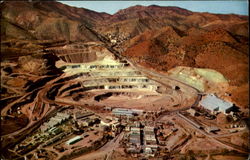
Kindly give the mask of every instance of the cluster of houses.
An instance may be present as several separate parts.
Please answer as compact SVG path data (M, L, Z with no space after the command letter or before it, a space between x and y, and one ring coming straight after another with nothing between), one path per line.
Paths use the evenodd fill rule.
M142 153L148 157L149 156L153 157L156 152L158 147L156 138L155 129L154 127L150 126L148 126L142 127L140 123L138 122L127 126L125 129L125 130L128 134L127 135L128 141L126 149L127 152L134 155L137 155Z

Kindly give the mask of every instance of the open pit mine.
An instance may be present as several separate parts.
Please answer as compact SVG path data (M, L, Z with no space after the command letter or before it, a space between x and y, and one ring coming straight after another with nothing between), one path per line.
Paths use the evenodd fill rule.
M58 81L54 89L49 90L47 96L61 102L68 102L72 104L79 105L84 104L107 107L135 108L150 111L159 111L160 109L167 109L167 106L177 106L182 107L187 106L191 106L194 102L197 95L197 90L181 83L170 79L163 83L145 73L131 64L125 59L116 58L113 54L106 49L106 51L101 45L94 44L96 48L103 48L95 52L92 48L92 52L85 50L71 52L70 54L63 54L65 52L59 49L49 50L52 52L56 52L60 51L62 54L58 54L60 59L56 64L57 68L62 68L64 73ZM163 105L165 101L169 103L167 105ZM65 46L69 48L71 46Z
M245 160L249 154L248 131L249 126L248 77L248 40L245 34L248 30L247 16L214 14L193 12L176 7L144 6L134 6L119 11L113 15L96 12L82 8L71 7L59 2L14 2L5 1L0 4L2 14L1 33L1 95L1 149L0 160L135 160L139 159L152 160L166 159L179 160L185 159L228 160Z
M15 119L22 115L26 121L22 128L10 129L3 129L5 135L1 136L5 148L10 147L9 151L17 153L10 158L24 157L31 156L32 150L39 146L48 146L47 143L53 143L56 134L53 130L66 136L65 133L67 130L68 138L72 137L74 133L67 129L64 122L68 124L68 128L76 123L78 127L71 130L78 130L81 134L81 129L84 121L93 120L93 124L99 125L99 128L115 125L115 131L109 132L102 132L105 136L109 135L114 136L119 133L116 127L120 128L122 124L121 121L124 117L128 116L129 121L136 118L132 116L145 117L148 113L159 115L167 111L174 113L195 106L200 98L199 91L192 87L181 82L153 72L147 72L131 63L124 58L119 57L113 54L100 43L79 43L81 44L66 45L62 47L51 47L45 51L51 54L56 54L60 59L56 61L55 66L63 71L61 75L53 78L47 77L36 80L41 86L40 90L35 90L27 93L17 100L7 105L2 111L2 121L10 124L11 118ZM107 119L106 114L112 114L122 118L118 121L112 118L112 122L105 122ZM72 153L54 154L63 158L69 156L75 152L72 149ZM118 110L118 115L115 113L106 113L107 111ZM24 141L13 148L13 141L17 143ZM31 139L27 141L27 136L33 132ZM81 113L83 108L88 108L85 112ZM99 124L95 120L103 122ZM49 141L42 145L43 141ZM42 85L47 81L43 87Z
M4 135L1 138L4 148L8 148L7 153L10 155L4 155L11 159L19 159L22 157L25 159L34 159L48 155L54 159L63 159L97 157L113 156L114 148L123 147L126 154L135 156L156 157L160 147L163 153L167 150L171 151L184 145L193 136L182 124L189 125L193 132L199 136L208 136L218 143L218 147L222 145L236 149L241 152L247 152L244 148L234 146L218 139L218 137L225 135L231 135L235 134L235 130L223 130L211 125L209 121L213 120L216 113L220 111L210 109L208 104L206 111L199 109L201 98L205 93L198 89L192 86L192 83L184 83L170 76L153 71L132 63L127 59L112 53L105 47L103 43L79 43L71 44L60 47L50 47L45 51L52 55L57 55L58 59L55 63L56 68L60 69L62 73L55 76L36 77L34 81L40 88L32 90L33 85L26 87L27 92L16 100L4 107L1 112L3 125L13 125L10 129L3 128ZM198 114L205 114L198 121L193 118ZM228 107L228 111L224 109L222 114L228 114L231 110L231 106L223 106ZM100 154L97 149L105 147ZM214 135L215 132L221 131L221 135ZM157 127L163 126L163 129L157 129ZM125 145L121 145L122 142L129 144ZM118 142L114 141L119 138ZM11 122L16 119L16 122ZM212 111L210 114L208 110Z

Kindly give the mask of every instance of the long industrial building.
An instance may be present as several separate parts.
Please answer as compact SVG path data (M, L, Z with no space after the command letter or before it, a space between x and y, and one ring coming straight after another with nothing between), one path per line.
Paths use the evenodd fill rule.
M213 113L222 112L225 114L231 111L232 107L233 107L233 103L229 102L227 102L219 98L213 94L208 94L200 103L201 106L210 111Z
M133 116L134 114L138 114L139 115L143 113L143 110L133 109L118 108L116 108L112 110L112 113L117 116L121 116L119 115L124 116Z
M81 136L77 136L67 141L66 144L69 145L73 144L83 139Z

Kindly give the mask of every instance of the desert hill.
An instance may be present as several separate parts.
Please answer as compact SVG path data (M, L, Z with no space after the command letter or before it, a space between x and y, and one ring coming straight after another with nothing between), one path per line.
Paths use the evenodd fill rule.
M242 90L242 86L246 86L248 82L248 41L243 37L231 33L223 29L216 29L209 31L202 29L191 28L185 32L177 30L172 27L166 27L159 30L155 30L147 31L129 40L125 45L127 49L123 54L123 55L144 66L156 70L166 72L178 66L182 66L213 69L223 74L229 82L230 86L233 86ZM238 103L242 103L238 95L232 93L232 99L237 99ZM242 98L247 99L247 95L242 95ZM248 107L245 102L245 107Z
M248 20L247 16L243 16L231 14L226 15L220 14L201 13L188 11L188 10L177 7L163 7L154 5L148 6L144 6L136 5L119 11L110 17L105 21L103 26L97 28L98 31L102 31L106 32L115 33L117 30L125 35L133 37L145 31L145 30L158 29L163 28L161 27L171 26L180 30L185 31L193 27L196 28L203 28L207 30L211 30L219 28L224 28L228 31L235 34L247 36L248 30Z
M104 35L108 33L115 34L123 34L127 37L133 37L147 30L155 29L159 29L163 27L169 26L185 31L193 27L196 28L202 28L208 30L212 30L218 28L223 28L231 33L244 36L248 36L248 20L247 16L236 15L232 14L225 15L221 14L216 14L192 12L178 7L164 7L153 5L147 7L145 6L133 6L119 11L112 15L105 13L101 13L82 8L71 7L61 3L53 1L49 2L13 2L10 1L1 3L1 9L2 15L1 19L2 23L1 27L2 29L1 38L6 39L10 38L25 39L54 40L63 39L69 41L97 41L98 39L95 30L100 34Z
M79 41L97 41L98 39L94 33L88 28L98 19L103 19L102 14L96 13L96 12L84 9L79 9L67 6L57 2L31 2L33 3L19 1L21 2L3 2L1 5L2 16L1 19L2 24L1 25L1 36L4 40L10 38L23 39L56 40Z

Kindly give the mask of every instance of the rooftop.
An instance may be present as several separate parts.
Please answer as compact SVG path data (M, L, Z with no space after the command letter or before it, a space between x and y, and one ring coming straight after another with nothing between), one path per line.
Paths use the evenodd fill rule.
M229 102L227 102L217 97L213 94L208 94L200 103L202 106L210 110L216 110L218 108L220 110L225 111L233 106L233 103Z

